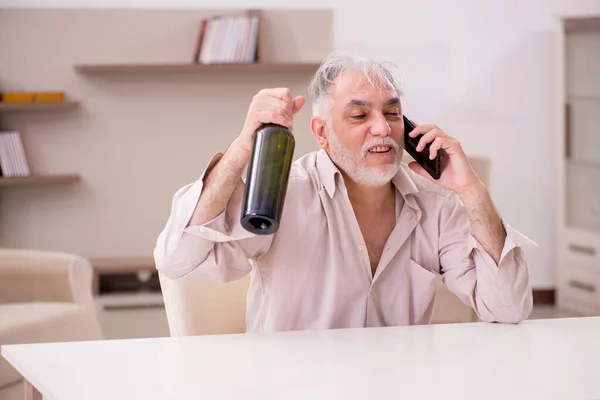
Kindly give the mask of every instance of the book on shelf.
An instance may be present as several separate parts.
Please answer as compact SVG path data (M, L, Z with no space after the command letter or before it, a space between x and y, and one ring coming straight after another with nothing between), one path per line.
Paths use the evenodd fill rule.
M257 16L216 16L211 18L206 18L201 21L193 59L194 63L209 64L238 63L252 63L256 61L258 38L258 30L259 20Z
M20 134L18 131L0 131L0 176L4 178L26 177L30 175L29 165L25 153Z

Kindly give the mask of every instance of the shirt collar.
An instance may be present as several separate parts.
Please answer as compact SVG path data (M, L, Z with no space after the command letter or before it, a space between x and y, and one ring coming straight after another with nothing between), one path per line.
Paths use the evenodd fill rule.
M316 162L316 168L320 179L329 196L333 198L338 184L343 183L343 178L340 171L332 161L327 153L323 148L318 151ZM420 209L412 195L419 191L410 174L413 173L404 162L400 167L396 175L392 178L392 182L407 204L416 210Z

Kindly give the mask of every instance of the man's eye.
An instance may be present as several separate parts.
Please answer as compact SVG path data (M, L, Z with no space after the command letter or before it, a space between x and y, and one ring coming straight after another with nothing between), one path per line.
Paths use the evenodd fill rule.
M357 115L353 115L352 118L357 119L361 119L365 117L365 115L364 114L361 114Z
M400 117L400 113L398 112L390 112L385 114L394 118L398 118Z

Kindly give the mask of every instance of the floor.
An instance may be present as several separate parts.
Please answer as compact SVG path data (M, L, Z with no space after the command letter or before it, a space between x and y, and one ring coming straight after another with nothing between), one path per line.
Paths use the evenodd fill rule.
M463 303L446 288L442 287L436 294L435 306L432 317L431 323L435 324L442 323L455 323L476 321L480 320L476 316L474 312L470 307ZM578 317L585 316L579 314L561 309L557 309L554 305L534 305L532 312L529 319L540 319L561 318Z
M535 305L529 319L540 319L557 318L561 318L580 317L581 315L566 311L557 309L551 305Z

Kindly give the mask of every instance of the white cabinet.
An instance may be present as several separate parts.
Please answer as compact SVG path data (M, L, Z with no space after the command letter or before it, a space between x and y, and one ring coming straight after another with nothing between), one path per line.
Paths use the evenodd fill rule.
M576 24L572 24L566 33L565 42L565 49L567 85L566 89L568 94L582 97L589 96L598 96L600 93L600 80L598 80L598 71L600 71L600 55L596 52L600 47L600 29L595 29L593 26L597 24L590 23L587 27L578 30ZM599 17L587 19L591 22Z
M587 315L600 315L600 16L575 20L566 20L565 25L563 60L565 83L563 101L565 122L562 126L559 143L559 176L557 270L557 304L559 308Z
M99 321L106 339L124 339L133 338L166 337L170 336L168 323L161 293L121 293L96 296L96 303Z
M584 231L597 232L600 234L600 163L596 165L573 160L568 160L565 165L566 169L566 224L568 228Z
M570 114L570 135L569 140L570 158L574 161L594 166L596 170L600 167L600 93L595 97L587 96L589 97L570 96L569 100ZM600 80L600 67L596 79ZM600 52L600 42L598 46Z
M95 300L99 321L106 339L115 339L161 337L170 336L169 328L157 272L152 258L108 258L108 259L91 259L95 274L94 283Z

